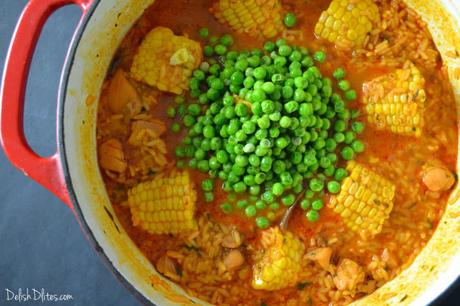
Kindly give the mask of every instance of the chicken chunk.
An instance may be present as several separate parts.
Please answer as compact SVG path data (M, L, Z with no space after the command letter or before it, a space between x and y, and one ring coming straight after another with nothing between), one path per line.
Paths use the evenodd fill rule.
M332 249L328 247L325 247L321 248L317 248L307 253L304 258L309 260L316 261L323 269L328 270L328 269L330 265L330 260L332 253Z
M356 289L357 285L364 281L365 274L363 268L358 264L352 260L348 259L343 259L337 268L336 274L333 278L334 283L339 290L345 290L352 291Z
M112 112L117 114L122 113L124 107L130 104L134 105L139 104L140 97L137 91L133 85L129 81L126 76L125 72L121 68L115 72L115 73L108 86L106 96L107 101L109 108Z
M122 145L120 141L114 138L112 138L102 143L99 147L99 161L102 168L106 170L115 172L122 173L126 171L127 165L124 154Z
M239 250L235 249L236 250L232 250L225 256L223 261L225 266L228 270L234 270L240 267L244 264L245 260L244 256L243 255Z
M181 271L179 267L173 259L166 255L162 255L157 261L156 264L156 268L158 272L171 279L177 281L179 281L181 277L180 274L180 270Z
M453 186L455 182L455 178L451 171L441 166L432 166L423 171L422 180L426 187L431 191L437 192L442 191L447 191Z

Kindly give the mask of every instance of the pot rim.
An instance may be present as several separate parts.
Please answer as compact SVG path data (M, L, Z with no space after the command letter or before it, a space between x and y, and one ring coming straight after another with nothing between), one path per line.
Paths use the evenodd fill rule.
M85 218L73 187L73 183L69 168L69 163L66 152L64 124L64 113L68 86L70 74L75 58L76 52L80 44L82 36L86 29L88 24L99 4L102 0L93 0L87 14L83 17L79 26L74 34L68 50L61 74L58 98L59 103L57 119L57 132L59 152L61 160L62 171L70 199L73 205L74 211L78 222L89 243L96 252L104 264L113 274L136 299L145 305L152 305L157 306L151 301L119 272L117 268L110 259L95 237Z
M59 152L61 160L62 171L70 199L72 203L77 220L88 241L104 264L136 299L145 305L156 305L121 274L100 245L85 219L74 189L71 175L69 169L69 163L66 152L64 124L64 112L67 92L70 74L80 42L89 22L98 6L102 0L93 0L87 14L83 17L79 26L75 32L68 50L61 74L58 99L59 103L57 119L57 136ZM427 305L440 305L454 290L457 287L460 280L460 271L455 280L445 286L433 300L427 301Z

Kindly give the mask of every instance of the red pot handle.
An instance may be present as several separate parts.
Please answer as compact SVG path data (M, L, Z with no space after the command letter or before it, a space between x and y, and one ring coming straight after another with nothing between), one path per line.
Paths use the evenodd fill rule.
M31 60L40 34L47 19L56 10L68 4L75 4L81 7L84 16L85 16L93 0L31 0L26 6L17 24L9 49L5 64L1 93L0 118L0 138L2 147L10 161L26 175L32 178L55 194L71 208L73 209L65 183L60 161L59 148L54 155L45 158L38 155L30 148L24 135L23 124L24 97Z

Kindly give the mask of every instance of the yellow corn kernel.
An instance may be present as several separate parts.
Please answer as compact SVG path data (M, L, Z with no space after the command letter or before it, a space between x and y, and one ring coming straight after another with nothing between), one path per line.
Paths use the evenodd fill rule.
M276 290L295 285L298 279L298 274L301 269L301 261L304 251L304 246L292 233L288 232L283 235L278 227L274 227L263 232L261 241L263 249L259 251L258 255L260 255L259 260L253 265L253 274L252 287L256 289L272 290Z
M332 197L330 204L333 209L336 213L340 214L345 224L351 229L366 237L377 234L381 231L383 224L390 214L393 207L394 196L395 192L395 186L389 181L370 170L364 166L353 161L349 161L347 165L347 170L349 175L342 183L341 192L337 195Z
M417 137L421 135L424 123L423 120L423 114L425 107L426 97L425 88L425 81L421 73L413 63L408 62L403 69L399 69L394 72L375 79L365 84L363 88L364 95L363 100L368 117L368 121L373 124L379 129L392 131L393 133Z
M256 37L261 36L265 38L272 38L285 29L284 28L282 20L282 8L279 0L220 0L215 2L211 10L211 11L220 23L229 25L234 30L241 33L245 33L251 36Z
M181 94L189 88L188 83L190 77L194 69L198 67L202 59L202 54L201 45L197 42L182 36L176 36L170 29L163 27L157 27L148 33L142 42L134 58L131 68L131 74L134 79L156 87L160 90L170 92L177 94Z
M316 35L333 43L340 47L351 48L358 48L363 46L367 36L380 22L380 14L377 5L371 0L333 0L327 10L322 13L315 27L315 33Z
M174 171L168 174L164 173L157 174L152 181L144 182L139 184L128 191L128 204L131 211L133 226L139 226L144 230L152 234L174 234L194 230L197 226L194 217L195 207L197 196L188 172L178 172Z

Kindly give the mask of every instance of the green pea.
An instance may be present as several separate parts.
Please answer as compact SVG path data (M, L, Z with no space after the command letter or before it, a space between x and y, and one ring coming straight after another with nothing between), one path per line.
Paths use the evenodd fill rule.
M334 71L333 76L335 79L339 80L343 79L346 75L346 71L342 68L339 68Z
M233 45L234 41L232 36L228 34L223 35L220 39L220 43L225 46L228 47L232 45Z
M183 104L185 102L185 98L182 96L176 96L174 100L176 104Z
M319 220L320 215L319 214L316 210L309 210L306 214L306 216L307 220L311 222L315 222Z
M262 210L266 209L266 205L264 201L263 200L259 200L257 201L256 201L255 205L258 210Z
M260 168L261 170L265 172L267 172L271 169L272 165L272 158L267 156L265 156L261 159Z
M204 137L210 139L208 138L213 138L215 135L215 131L214 127L210 125L206 125L203 129L203 135Z
M235 71L230 77L231 84L238 85L243 84L245 78L244 77L243 73L240 71Z
M272 188L272 193L277 196L281 196L283 194L284 190L284 188L282 184L280 183L275 183Z
M280 177L281 183L285 186L291 186L293 184L293 180L292 175L288 172L286 171L282 173L281 172Z
M364 130L364 123L356 121L352 123L352 130L356 133L362 133Z
M182 169L185 168L185 161L183 160L177 160L176 162L176 166L178 169Z
M235 164L239 166L240 167L244 167L248 165L248 158L244 155L238 155L235 159Z
M357 99L357 94L355 90L349 90L345 92L345 99L350 100L348 101L355 100Z
M228 153L222 150L221 150L216 153L216 157L219 162L223 164L228 162Z
M286 45L286 43L287 43L285 39L280 38L280 40L279 38L276 42L276 46L281 47L279 46Z
M317 178L314 178L310 180L309 185L310 189L315 192L319 192L323 190L324 186L324 185L323 181Z
M309 200L307 199L303 199L300 203L300 207L304 210L306 210L310 208L311 204Z
M271 94L275 91L275 87L274 83L270 82L265 82L262 86L262 90L264 90L266 94Z
M290 206L294 204L295 200L295 196L292 194L290 194L285 196L281 198L282 203L286 206Z
M331 163L330 159L326 157L322 157L319 162L320 166L321 167L325 169L331 166Z
M354 157L354 151L351 147L347 146L345 146L341 151L341 155L343 159L348 160L352 160Z
M198 148L195 152L194 157L199 161L204 159L206 153L200 148Z
M292 48L290 46L286 45L281 45L278 50L278 52L280 55L285 57L290 55L292 51Z
M269 227L270 226L270 222L267 217L261 216L260 216L256 218L256 225L261 229L265 229Z
M292 87L290 86L284 86L282 89L282 94L283 98L288 99L289 99L294 96L294 91Z
M321 51L317 51L316 53L315 51L314 58L315 60L320 63L324 63L326 59L326 56L325 52Z
M227 200L232 202L236 201L237 197L238 196L234 193L230 193L232 194L228 194L227 199Z
M365 148L364 144L359 140L354 140L351 144L351 146L354 151L354 152L359 153L360 153L364 152Z
M264 129L268 129L270 126L270 120L268 116L269 115L263 115L262 117L257 120L257 125L258 123L259 128Z
M276 47L275 43L274 43L271 41L267 41L266 43L265 41L264 48L267 52L272 52L275 48Z
M244 183L245 182L238 182L233 185L233 188L236 193L241 193L245 191L246 191L247 187Z
M327 188L330 193L335 194L339 193L341 187L339 182L335 181L329 181L327 185Z
M262 172L261 173L257 173L255 176L255 183L257 184L261 184L265 181L266 177L266 174Z
M248 201L246 200L238 200L236 204L237 208L242 209L246 208L248 205Z
M334 140L338 143L343 143L345 140L345 134L340 132L339 133L335 133L334 136Z
M319 199L315 200L311 203L311 205L312 209L317 211L322 209L324 207L324 203L323 200Z
M204 192L205 191L212 191L214 188L214 181L211 179L206 179L202 181L201 186Z
M219 98L220 94L219 91L213 88L209 88L206 93L207 98L211 101L215 101ZM215 83L218 84L218 82Z
M355 140L356 136L354 132L352 131L347 131L345 134L345 142L346 144L350 144Z
M254 205L250 205L245 208L245 213L247 217L253 217L257 214L257 210L255 206Z
M195 124L196 121L194 117L190 115L185 115L183 119L183 122L185 126L189 128L190 127Z
M266 77L267 73L266 69L263 67L258 67L254 69L254 77L259 80L263 80Z
M335 172L334 177L337 181L341 181L346 177L348 176L347 170L346 170L343 168L337 168Z
M201 172L205 172L209 171L209 162L206 160L202 160L198 161L197 165L197 169L201 171Z
M348 91L350 88L350 83L346 80L340 80L338 83L338 87L343 91Z
M259 195L260 193L260 186L256 185L252 186L250 186L249 191L250 194L254 196Z
M180 132L181 128L180 124L176 122L171 125L171 130L172 132L177 134L178 133Z
M209 29L205 27L204 27L199 30L199 34L201 38L207 38L209 35Z
M346 128L347 125L345 121L340 119L336 121L334 125L334 130L337 132L344 132Z
M214 48L212 46L206 45L203 50L203 52L206 57L210 57L213 56L214 52Z
M303 189L303 186L301 182L297 184L292 188L294 189L292 189L294 193L299 194L303 191L304 187ZM301 180L304 178L300 177Z
M222 44L219 44L214 47L215 54L216 53L218 55L225 55L226 51L227 53L227 48L226 46Z
M266 96L265 92L262 89L258 88L254 90L251 95L253 102L256 102L260 103L265 100L266 100Z
M252 67L258 67L260 64L261 60L259 56L258 55L254 55L247 59L249 65Z
M299 106L299 104L295 101L290 101L285 104L284 103L284 108L286 112L290 114L298 110Z
M205 192L204 195L205 202L213 202L214 200L214 196L212 192Z
M221 203L220 207L222 211L226 214L231 214L233 211L233 207L231 203L226 202L222 204Z
M284 17L284 23L286 27L290 28L294 27L297 23L297 21L296 17L294 13L288 12Z

